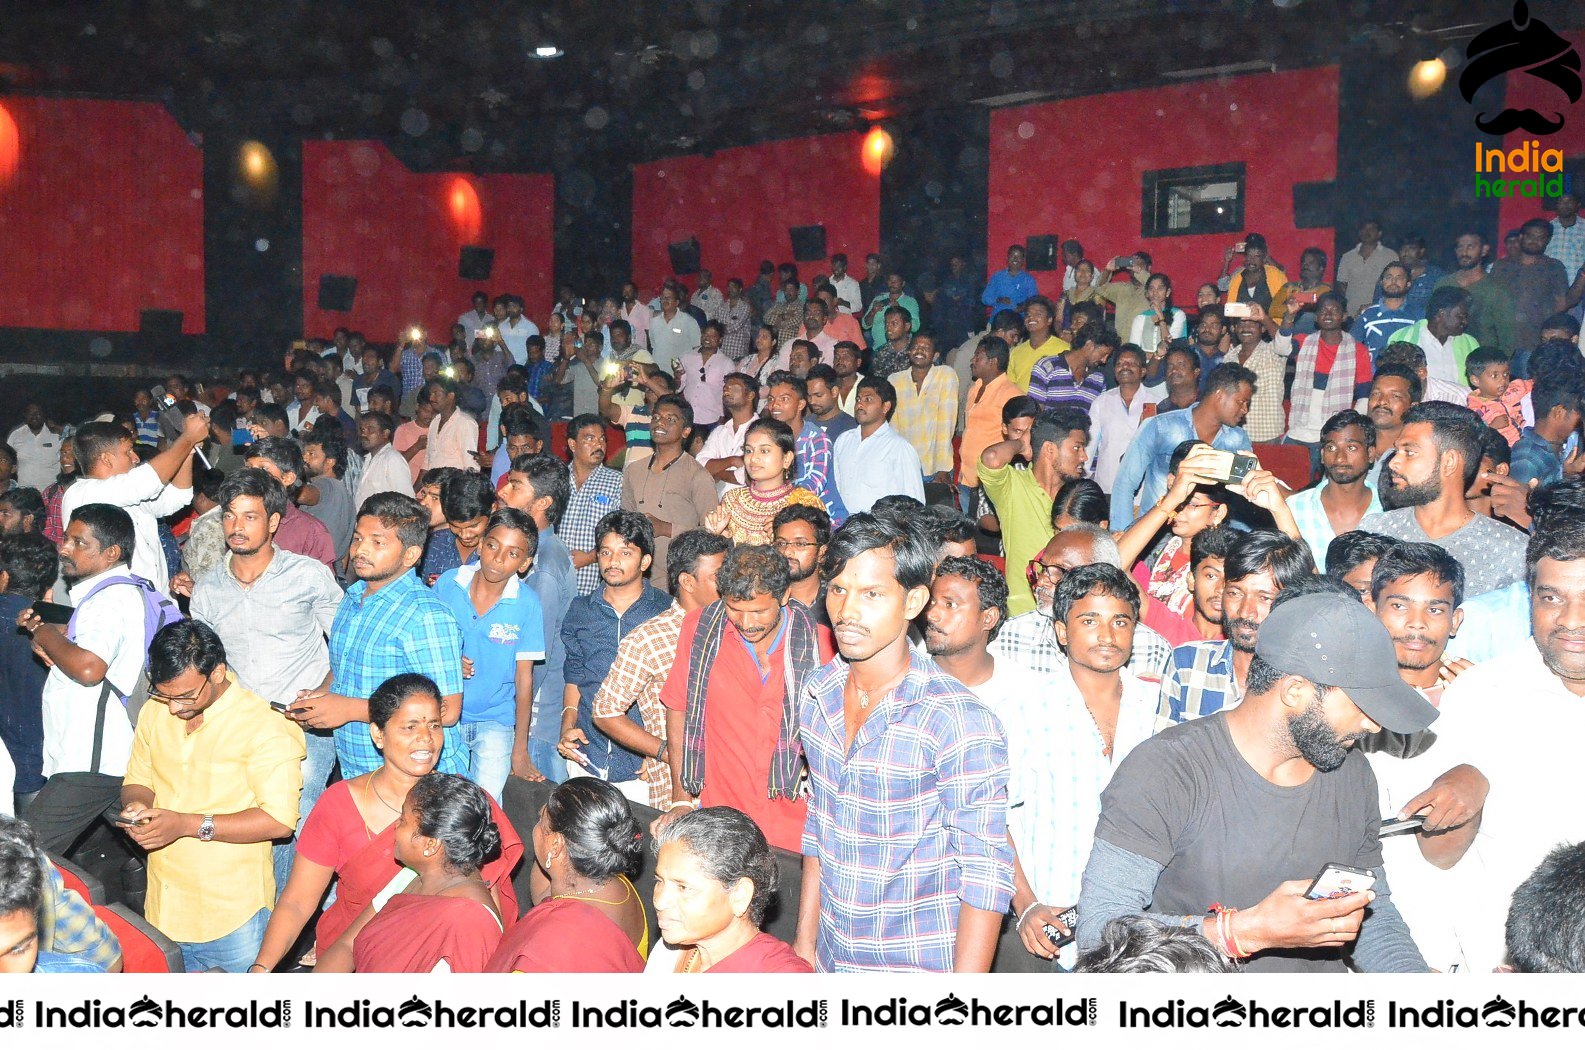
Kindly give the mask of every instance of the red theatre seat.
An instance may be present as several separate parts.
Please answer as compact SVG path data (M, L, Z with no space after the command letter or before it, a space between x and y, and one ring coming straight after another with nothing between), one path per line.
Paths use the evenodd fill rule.
M1310 453L1306 447L1298 445L1272 444L1255 444L1252 451L1264 468L1270 471L1294 492L1309 487L1312 479Z
M185 973L185 967L179 946L123 904L107 906L96 906L93 911L111 930L119 940L123 954L123 973Z
M105 901L105 894L103 884L97 877L61 857L50 854L49 859L60 874L66 887L78 893L90 905Z

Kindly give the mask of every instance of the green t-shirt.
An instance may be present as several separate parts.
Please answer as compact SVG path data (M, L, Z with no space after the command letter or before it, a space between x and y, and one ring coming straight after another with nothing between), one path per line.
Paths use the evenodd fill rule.
M979 467L980 484L993 504L1000 524L1006 561L1005 574L1009 589L1009 616L1016 616L1037 608L1026 574L1026 567L1043 549L1055 533L1050 522L1053 500L1036 480L1029 469L1010 465L994 468Z

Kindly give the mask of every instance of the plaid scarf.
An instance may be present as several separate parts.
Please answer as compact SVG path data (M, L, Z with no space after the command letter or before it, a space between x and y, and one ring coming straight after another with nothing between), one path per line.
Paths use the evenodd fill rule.
M784 642L784 702L778 739L770 770L767 798L796 799L802 754L798 738L797 704L808 674L820 666L816 627L812 616L798 601L789 601L782 612L787 619L787 633ZM709 678L728 624L724 599L704 608L690 650L681 775L682 787L697 798L701 793L705 778L705 709Z

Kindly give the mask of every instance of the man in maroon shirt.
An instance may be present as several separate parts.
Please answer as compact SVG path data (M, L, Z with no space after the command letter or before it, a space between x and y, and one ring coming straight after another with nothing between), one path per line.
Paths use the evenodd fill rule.
M322 523L298 508L296 498L305 486L307 473L300 444L290 438L266 438L257 441L248 447L244 466L262 469L282 484L289 497L287 508L274 537L274 544L281 549L315 559L334 570L337 554L328 531Z
M754 819L772 845L795 852L800 850L807 805L796 789L800 775L788 777L778 763L789 760L788 748L797 748L796 704L804 677L833 657L832 635L799 605L788 607L789 573L787 559L770 546L737 546L730 551L716 577L722 600L688 614L682 625L675 661L659 696L667 711L667 740L673 779L673 805L668 818L702 806L732 806Z

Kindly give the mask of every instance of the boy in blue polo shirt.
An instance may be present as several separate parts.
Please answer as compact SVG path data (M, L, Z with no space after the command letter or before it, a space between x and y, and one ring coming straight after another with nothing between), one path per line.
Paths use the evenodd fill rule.
M538 548L538 532L532 519L520 511L505 507L491 514L475 562L444 572L433 591L452 612L463 634L463 706L458 727L469 751L468 776L499 801L509 772L520 697L533 697L533 661L544 661L546 652L542 610L536 593L518 578L531 567Z

